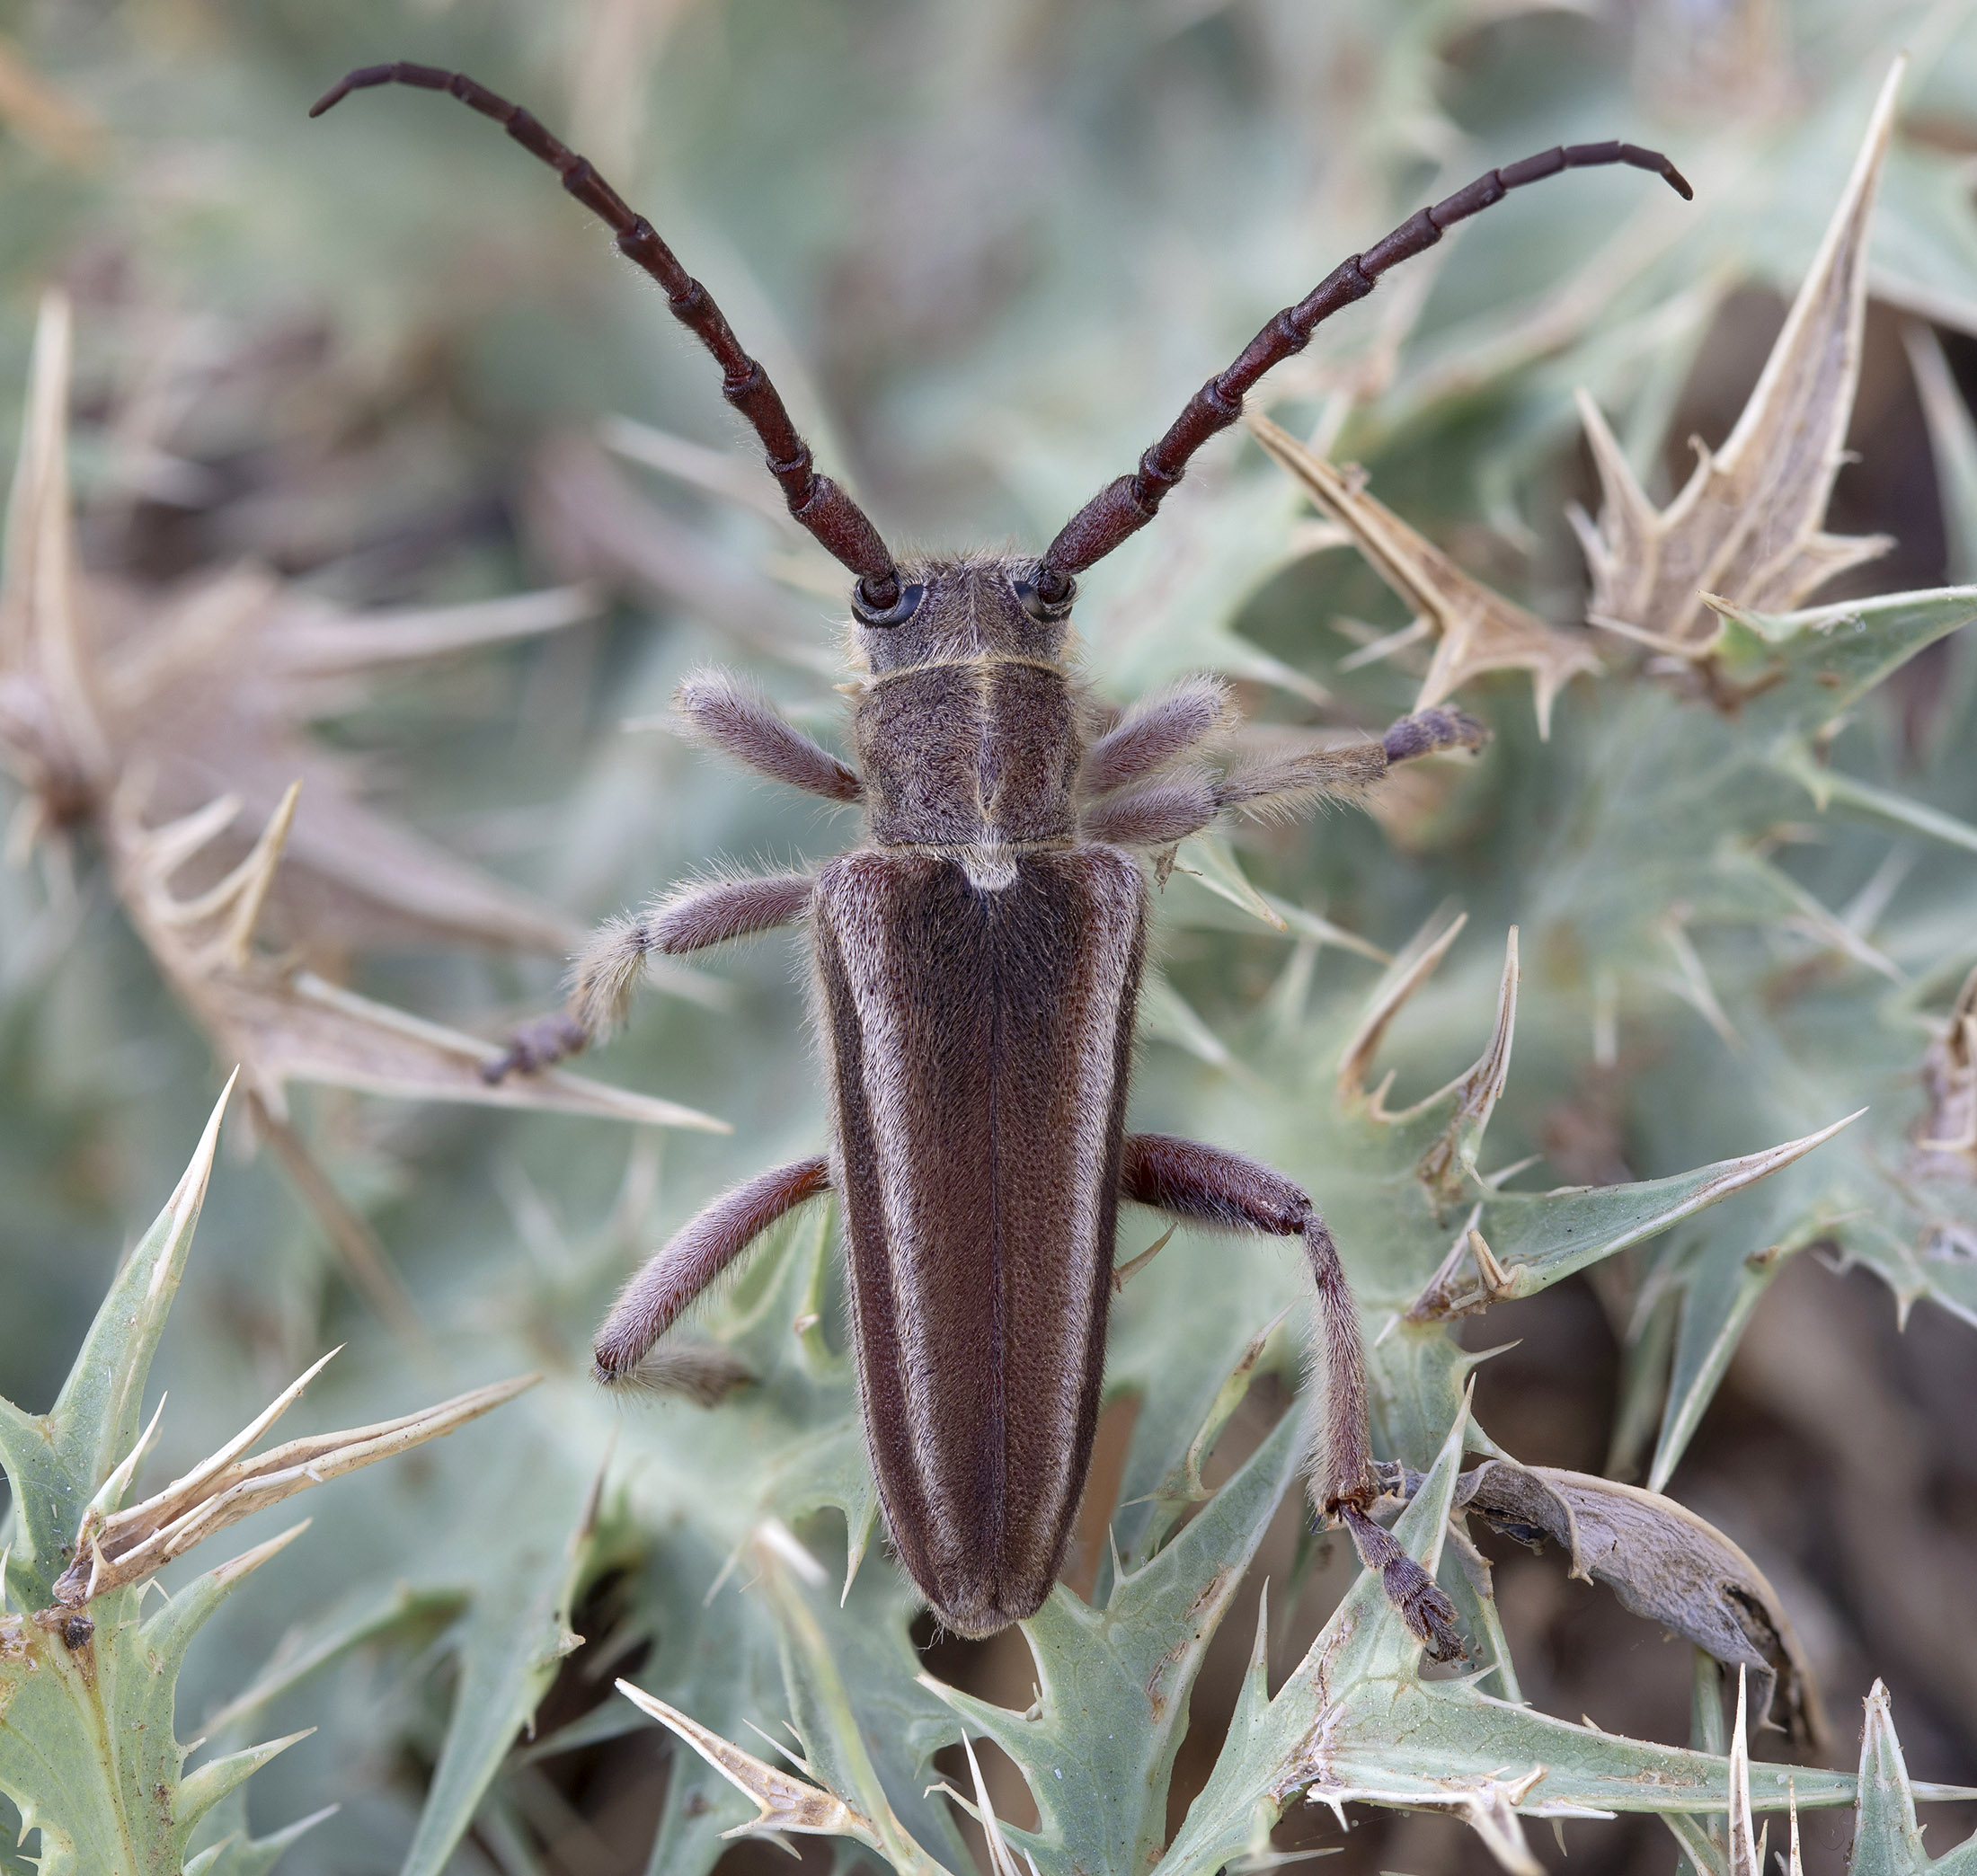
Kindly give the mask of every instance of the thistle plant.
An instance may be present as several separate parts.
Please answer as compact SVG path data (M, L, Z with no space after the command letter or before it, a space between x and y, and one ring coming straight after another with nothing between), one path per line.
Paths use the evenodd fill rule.
M1977 1652L1952 1604L1972 1560L1954 1521L1977 1300L1977 432L1963 396L1977 312L1972 31L1940 9L1641 7L1621 25L1500 6L977 10L598 4L547 15L202 14L200 48L161 90L137 28L22 19L0 43L0 186L21 208L0 343L22 389L0 594L0 719L14 865L0 880L0 1158L11 1201L0 1273L0 1869L700 1873L750 1836L900 1872L1211 1876L1341 1845L1361 1867L1546 1867L1671 1855L1700 1876L1825 1867L1959 1876L1977 1853L1918 1821L1977 1783ZM1032 540L1137 447L1153 408L1341 256L1484 166L1553 143L1618 134L1670 149L1698 199L1520 197L1333 324L1078 600L1086 670L1113 701L1207 669L1284 737L1376 728L1411 708L1454 702L1493 730L1479 762L1422 764L1360 815L1183 843L1164 872L1134 1088L1135 1118L1263 1157L1314 1193L1341 1245L1368 1341L1385 1534L1452 1598L1468 1658L1441 1668L1301 1508L1308 1305L1289 1259L1124 1215L1088 1542L1021 1638L944 1643L891 1555L862 1439L830 1208L779 1226L674 1336L675 1395L622 1406L588 1379L589 1334L625 1275L725 1182L822 1141L800 990L775 943L665 977L625 1039L572 1074L483 1078L584 926L696 868L841 845L840 831L742 786L669 735L666 697L704 662L741 663L811 733L837 733L836 571L762 487L652 305L522 159L400 97L330 155L301 111L336 73L388 56L463 66L554 118L665 220L772 364L806 432L891 529ZM1815 1285L1858 1320L1955 1335L1924 1412L1884 1380L1847 1480L1889 1473L1870 1596L1803 1480L1717 1460L1723 1427L1786 1408L1748 1357L1776 1308ZM1631 1638L1601 1663L1617 1703L1671 1637L1684 1714L1604 1730L1558 1698L1557 1649L1506 1586L1538 1581ZM1546 1308L1578 1297L1614 1368L1582 1438L1538 1450L1500 1376L1562 1353ZM238 1517L505 1403L487 1423L330 1486L306 1535L256 1527L230 1562L188 1554ZM147 1234L217 1079L238 1067L238 1141L189 1258L217 1133ZM335 1346L308 1399L345 1431L253 1448ZM1704 396L1765 290L1781 323ZM1857 409L1912 411L1906 477Z
M124 1503L158 1431L164 1403L139 1431L146 1377L190 1253L217 1146L221 1114L216 1111L170 1202L123 1266L51 1411L36 1417L0 1400L0 1450L13 1494L10 1540L0 1565L0 1776L25 1828L39 1833L40 1871L265 1871L320 1814L257 1841L226 1824L221 1809L253 1773L302 1735L209 1757L188 1774L184 1764L204 1740L182 1745L174 1734L178 1667L200 1630L236 1586L305 1533L306 1519L195 1578L146 1615L144 1597L164 1566L241 1519L316 1485L449 1432L513 1397L534 1379L495 1385L377 1426L302 1438L256 1456L251 1450L313 1377L313 1369L208 1459L139 1503Z

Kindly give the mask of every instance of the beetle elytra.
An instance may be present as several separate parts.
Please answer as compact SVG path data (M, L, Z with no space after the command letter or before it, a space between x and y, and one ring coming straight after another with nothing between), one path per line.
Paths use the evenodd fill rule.
M723 369L723 394L755 429L793 515L852 575L854 766L838 759L743 687L714 674L688 680L676 704L693 735L771 778L864 810L864 839L816 872L726 880L677 891L601 931L578 960L567 1010L520 1031L487 1073L529 1072L585 1046L622 1019L649 959L803 923L811 934L814 1014L825 1044L832 1129L829 1152L751 1179L696 1216L633 1279L601 1327L594 1353L601 1380L633 1376L691 1301L780 1217L829 1190L843 1203L852 1327L866 1438L893 1547L944 1624L965 1636L988 1634L1035 1612L1059 1573L1090 1464L1121 1198L1205 1227L1299 1240L1314 1278L1326 1403L1308 1474L1318 1511L1344 1522L1411 1628L1438 1659L1463 1652L1451 1604L1369 1513L1380 1491L1369 1441L1363 1341L1336 1247L1308 1196L1270 1168L1216 1146L1125 1129L1126 1097L1147 915L1146 861L1229 813L1281 811L1365 793L1395 762L1482 740L1481 726L1451 709L1418 712L1368 742L1215 767L1204 760L1236 720L1226 686L1199 677L1115 714L1101 709L1071 669L1068 639L1076 578L1150 520L1199 447L1236 420L1254 384L1393 266L1515 188L1574 167L1627 164L1691 192L1665 156L1620 142L1560 147L1491 172L1344 262L1197 392L1161 440L1068 521L1041 556L970 555L898 563L862 509L814 465L773 384L649 223L530 115L461 74L399 63L353 71L313 108L317 116L354 90L395 83L447 93L500 123L606 224Z

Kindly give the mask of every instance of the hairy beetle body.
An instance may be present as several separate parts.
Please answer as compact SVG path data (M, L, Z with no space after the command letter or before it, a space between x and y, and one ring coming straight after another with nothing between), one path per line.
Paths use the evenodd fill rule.
M1132 1026L1143 939L1143 880L1128 854L1099 846L1023 855L1006 886L980 887L957 857L861 851L824 869L812 910L820 1013L828 1044L835 1128L833 1181L841 1194L862 1402L882 1501L895 1546L947 1625L965 1634L986 1633L1034 1611L1058 1574L1088 1467L1103 1364Z
M1077 843L1075 790L1090 713L1063 662L1066 624L1026 614L1017 597L1020 568L973 559L917 571L925 597L909 622L857 634L869 673L852 712L872 845L827 865L811 910L818 1019L829 1062L836 1184L844 1205L850 1299L863 1410L893 1544L948 1626L966 1634L988 1633L1034 1611L1059 1570L1088 1466L1101 1384L1130 1044L1144 938L1144 882L1137 862L1118 848Z

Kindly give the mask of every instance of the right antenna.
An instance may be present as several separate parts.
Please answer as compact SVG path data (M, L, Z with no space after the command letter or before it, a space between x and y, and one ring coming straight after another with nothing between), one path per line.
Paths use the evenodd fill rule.
M1490 172L1432 208L1423 209L1370 249L1343 262L1306 299L1273 316L1228 368L1202 385L1163 438L1142 456L1136 473L1116 479L1069 519L1043 555L1035 586L1040 598L1054 607L1070 599L1076 576L1108 554L1154 518L1164 497L1182 478L1191 457L1209 438L1236 422L1247 393L1268 370L1306 348L1317 328L1337 311L1369 295L1386 270L1437 243L1446 228L1495 203L1513 190L1573 168L1624 164L1658 174L1684 199L1692 199L1693 190L1665 155L1628 144L1608 142L1557 147Z
M814 470L812 456L762 366L744 351L714 299L687 271L644 217L634 213L584 157L565 146L527 112L459 72L401 62L359 68L347 75L310 109L311 118L321 116L353 91L394 84L448 93L502 126L523 148L558 172L566 190L615 230L618 249L665 288L669 310L703 343L723 368L723 395L753 426L792 515L834 557L857 577L857 598L869 611L883 613L899 603L901 587L894 561L868 517L836 482Z

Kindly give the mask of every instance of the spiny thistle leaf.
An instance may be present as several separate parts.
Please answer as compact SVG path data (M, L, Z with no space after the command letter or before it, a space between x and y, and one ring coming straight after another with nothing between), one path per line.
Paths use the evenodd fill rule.
M1911 1783L1892 1718L1891 1701L1883 1682L1876 1680L1866 1701L1853 1841L1848 1864L1848 1876L1964 1876L1977 1866L1977 1836L1932 1861L1925 1850L1914 1808L1918 1789Z
M1447 1810L1472 1825L1507 1870L1523 1872L1536 1866L1517 1819L1521 1816L1609 1815L1615 1811L1724 1809L1732 1769L1724 1758L1626 1739L1554 1720L1482 1694L1473 1679L1423 1681L1418 1646L1372 1578L1361 1577L1274 1699L1263 1701L1256 1680L1246 1687L1219 1762L1161 1864L1173 1876L1210 1876L1235 1856L1265 1846L1267 1828L1297 1795L1335 1806L1352 1801ZM1432 1570L1454 1498L1466 1429L1459 1415L1427 1478L1394 1529L1405 1549ZM1837 1805L1852 1798L1854 1780L1820 1770L1766 1768L1757 1804L1782 1808L1790 1784L1801 1803Z
M876 1625L847 1618L848 1611L820 1606L812 1592L824 1587L826 1573L778 1522L758 1526L749 1549L778 1630L791 1728L802 1749L800 1766L841 1799L871 1832L868 1840L902 1876L929 1876L942 1867L919 1839L931 1835L949 1848L953 1842L926 1792L932 1751L952 1737L947 1718L913 1672L914 1656L906 1632L906 1608L896 1604L893 1621Z
M51 1411L40 1421L9 1403L0 1403L0 1459L13 1483L13 1505L8 1593L44 1606L56 1601L56 1582L72 1558L74 1537L93 1499L139 1442L144 1385L184 1268L210 1175L227 1094L223 1093L171 1199L118 1274Z
M626 1633L653 1633L654 1657L640 1672L641 1691L724 1740L747 1737L749 1724L770 1727L787 1704L775 1625L760 1597L742 1595L728 1558L689 1528L646 1558L626 1621ZM649 1863L679 1876L704 1876L727 1848L726 1837L749 1826L751 1807L722 1767L705 1757L675 1756ZM620 1686L647 1712L664 1719L622 1682Z
M1903 1319L1914 1301L1925 1295L1977 1323L1977 969L1971 971L1944 1022L1926 1048L1919 1066L1921 1112L1908 1122L1905 1139L1884 1137L1871 1157L1863 1152L1853 1195L1857 1200L1835 1224L1834 1233L1846 1252L1877 1270L1895 1292Z
M230 1730L360 1645L395 1639L450 1666L451 1700L427 1798L403 1868L430 1875L444 1867L474 1822L561 1664L583 1638L572 1632L571 1616L581 1588L600 1569L608 1538L599 1528L598 1490L568 1466L566 1452L545 1436L544 1422L516 1416L496 1459L482 1454L470 1477L438 1478L410 1516L395 1551L395 1580L362 1587L315 1618L293 1626L261 1677L209 1719L208 1731ZM474 1517L491 1520L481 1541L463 1544L460 1534Z
M445 1641L457 1669L457 1689L445 1738L401 1876L439 1876L473 1823L475 1813L521 1728L527 1726L563 1660L584 1641L570 1627L576 1595L590 1567L601 1476L571 1526L563 1491L551 1481L529 1481L524 1472L509 1510L519 1540L459 1571L474 1588L465 1610Z
M141 1609L143 1586L164 1563L253 1509L437 1436L507 1400L529 1382L506 1384L382 1427L303 1439L255 1460L241 1456L299 1392L299 1384L228 1446L149 1500L119 1510L157 1425L137 1432L145 1382L182 1272L212 1164L224 1095L172 1200L117 1278L53 1410L39 1419L0 1403L0 1457L13 1493L0 1588L0 1786L41 1839L46 1876L179 1876L200 1822L262 1765L304 1734L212 1759L188 1774L173 1728L178 1673L190 1643L239 1583L306 1529L299 1525L192 1581L146 1619ZM267 1870L297 1832L253 1845L213 1845L201 1868ZM24 1591L30 1613L13 1612Z
M1756 741L1793 739L1801 748L1929 645L1977 619L1977 588L1963 587L1898 594L1786 614L1762 613L1705 595L1721 624L1703 647L1715 659L1718 678Z
M1403 1111L1386 1108L1385 1087L1369 1090L1362 1080L1382 1035L1403 1003L1419 988L1460 929L1458 921L1398 959L1343 1051L1339 1078L1341 1119L1362 1149L1354 1156L1362 1205L1376 1195L1382 1227L1366 1234L1382 1246L1379 1266L1355 1274L1355 1287L1369 1312L1387 1307L1400 1312L1396 1341L1427 1333L1430 1325L1500 1300L1535 1293L1767 1178L1824 1143L1848 1123L1846 1119L1766 1150L1659 1180L1535 1193L1505 1192L1478 1172L1477 1157L1490 1118L1508 1078L1518 985L1518 936L1510 934L1494 1036L1471 1070Z
M332 1804L264 1838L251 1839L243 1827L187 1861L184 1876L269 1876L286 1851L308 1831L335 1814L338 1807ZM226 1807L225 1800L213 1815Z
M1087 1606L1061 1585L1024 1628L1036 1665L1040 1696L1029 1713L1019 1714L944 1688L939 1690L974 1733L987 1733L1022 1769L1039 1810L1038 1831L1007 1833L1047 1876L1068 1876L1077 1870L1141 1870L1156 1860L1165 1839L1167 1792L1175 1755L1185 1731L1190 1693L1205 1652L1278 1506L1294 1484L1302 1454L1301 1414L1285 1413L1267 1438L1172 1543L1128 1574L1114 1577L1102 1606Z
M1539 735L1548 739L1554 702L1574 675L1597 673L1602 663L1584 634L1562 632L1508 600L1467 572L1364 490L1364 474L1336 467L1266 418L1252 413L1245 420L1254 436L1326 514L1335 518L1383 580L1416 612L1416 626L1435 642L1432 660L1413 707L1420 711L1447 700L1476 676L1494 670L1524 670L1530 674Z
M1598 527L1576 518L1595 586L1589 617L1679 655L1700 657L1699 641L1709 634L1700 597L1707 592L1760 609L1789 609L1837 573L1885 551L1884 538L1844 539L1821 531L1832 482L1839 469L1858 375L1866 288L1867 229L1906 60L1898 60L1884 85L1856 166L1827 234L1742 416L1721 450L1704 454L1689 482L1665 511L1654 510L1596 405L1582 397L1582 413L1602 483L1603 501Z

